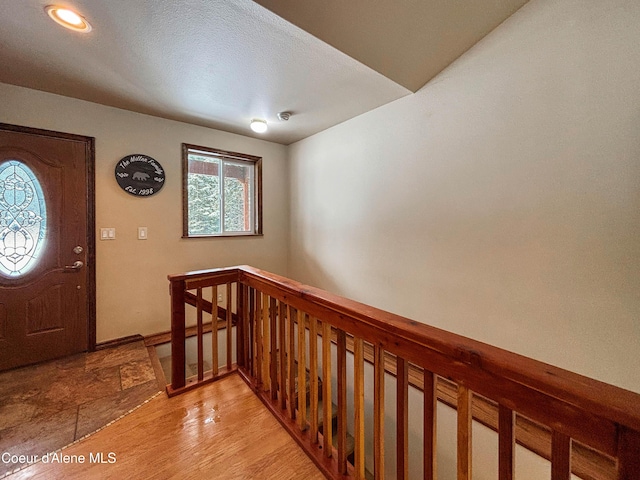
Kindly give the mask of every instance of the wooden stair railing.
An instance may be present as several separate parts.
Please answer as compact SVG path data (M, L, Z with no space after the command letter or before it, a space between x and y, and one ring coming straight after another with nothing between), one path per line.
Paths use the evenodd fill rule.
M396 449L396 478L409 479L409 385L423 390L423 479L436 479L436 405L439 400L457 409L457 479L472 479L472 420L478 421L498 432L498 480L513 480L516 442L551 460L551 480L568 480L572 474L597 480L640 480L640 395L562 369L371 307L252 267L242 266L169 276L172 299L172 382L167 390L171 396L236 370L328 478L365 478L365 429L373 438L373 473L376 479L384 479L385 450ZM201 331L203 312L221 312L203 298L203 290L212 287L212 303L217 297L217 288L226 288L226 367L218 369L216 360L210 372L205 375ZM187 382L185 374L185 333L186 305L195 305L198 334L198 377ZM385 377L388 373L396 377L395 445L385 444ZM526 427L543 432L543 445L531 446ZM366 392L364 378L365 361L373 364L373 386ZM373 423L368 426L365 421L365 397L373 398ZM592 455L606 467L594 470L586 457ZM213 358L217 358L217 339L212 340ZM353 417L348 419L347 404L353 405ZM231 331L234 324L236 341L232 343ZM353 455L347 443L352 434ZM337 447L331 443L337 433ZM335 409L319 407L335 404Z

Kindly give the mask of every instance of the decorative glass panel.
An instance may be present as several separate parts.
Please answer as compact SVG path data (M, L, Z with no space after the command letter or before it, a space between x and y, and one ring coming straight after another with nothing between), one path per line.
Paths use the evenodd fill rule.
M0 274L10 277L18 277L25 274L36 265L45 242L46 230L46 204L41 186L34 174L28 166L18 161L10 160L0 165Z

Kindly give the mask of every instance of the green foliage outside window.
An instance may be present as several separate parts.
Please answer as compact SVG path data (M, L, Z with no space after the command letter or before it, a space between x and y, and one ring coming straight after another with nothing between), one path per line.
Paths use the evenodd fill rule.
M245 205L245 199L247 195L244 188L249 188L247 184L242 182L236 178L224 176L224 202L222 202L220 191L220 176L207 174L189 173L187 185L188 191L189 231L191 235L213 235L222 233L221 222L221 210L224 209L224 232L243 232L248 230L248 219L244 217L248 212L249 205ZM207 158L194 155L190 155L189 160L216 164L219 173L220 161L212 162ZM229 173L229 167L223 162L225 173ZM237 170L245 167L232 166Z
M244 190L245 186L237 179L233 178L225 177L225 210L224 215L225 231L237 231L239 232L247 230L245 227L245 206L244 201L245 195Z
M220 223L220 177L200 174L189 174L188 179L189 221L189 233L193 235L203 235L218 234L221 232Z

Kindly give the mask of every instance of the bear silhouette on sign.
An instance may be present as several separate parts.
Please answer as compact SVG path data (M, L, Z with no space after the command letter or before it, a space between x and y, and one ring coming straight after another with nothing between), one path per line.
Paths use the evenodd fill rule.
M133 174L132 177L133 180L138 180L145 181L149 179L150 177L150 175L146 173L140 172L138 171Z

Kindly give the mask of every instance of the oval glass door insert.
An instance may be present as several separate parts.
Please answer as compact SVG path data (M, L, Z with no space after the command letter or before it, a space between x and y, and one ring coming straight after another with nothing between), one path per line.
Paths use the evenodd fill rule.
M24 275L37 264L46 239L46 204L41 185L31 169L21 161L10 160L0 164L0 275L14 278Z

